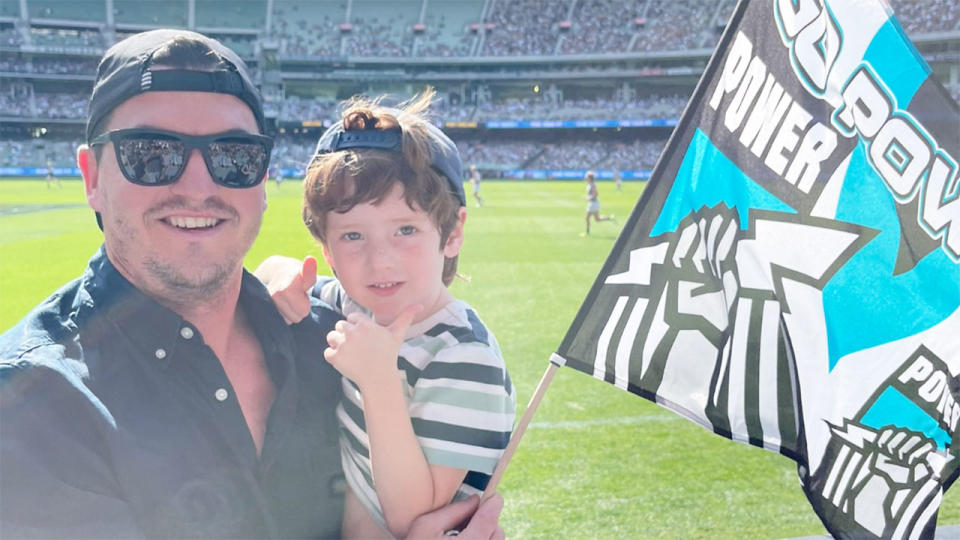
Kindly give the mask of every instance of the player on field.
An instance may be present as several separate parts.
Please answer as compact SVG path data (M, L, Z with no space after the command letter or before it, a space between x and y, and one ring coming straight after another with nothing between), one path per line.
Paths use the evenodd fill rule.
M52 184L55 184L57 188L62 188L61 182L59 178L55 176L52 161L48 160L46 164L46 185L49 190Z
M472 186L472 192L478 208L483 206L483 199L480 195L480 189L482 178L475 164L471 164L469 173Z
M595 172L592 170L588 170L585 175L584 180L586 183L586 193L584 197L587 201L585 220L586 229L584 235L585 236L590 234L590 224L591 216L596 222L609 221L616 223L615 216L612 214L606 216L600 215L600 205L598 197L598 190L596 185Z

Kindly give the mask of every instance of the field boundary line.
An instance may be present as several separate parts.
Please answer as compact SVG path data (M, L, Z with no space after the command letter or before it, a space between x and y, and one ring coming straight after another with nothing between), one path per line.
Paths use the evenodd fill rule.
M607 426L636 425L650 423L655 423L681 421L686 421L686 419L675 415L643 415L639 416L595 419L589 420L578 420L547 422L532 422L528 429L579 429L588 427Z

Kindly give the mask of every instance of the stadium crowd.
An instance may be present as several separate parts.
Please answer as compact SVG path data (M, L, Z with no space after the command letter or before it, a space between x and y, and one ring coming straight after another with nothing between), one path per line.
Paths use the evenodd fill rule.
M15 54L2 53L0 57L0 72L81 75L92 77L97 67L97 59L85 57L42 56L36 55L27 57Z
M680 116L689 96L666 96L652 95L627 101L607 98L562 100L559 104L543 98L511 98L501 101L492 101L476 107L473 115L465 116L457 111L458 107L449 107L453 117L463 120L485 121L500 120L610 120L615 118L633 120L656 119L675 119Z
M960 4L955 0L888 0L901 25L908 34L920 34L934 32L940 32L960 29Z
M653 95L626 101L609 98L563 100L557 103L543 97L513 98L488 102L482 105L453 105L444 100L436 106L437 120L443 122L457 121L532 120L601 120L624 119L633 120L678 118L687 102L688 96L676 95L669 96ZM16 117L80 119L84 117L87 91L69 93L28 92L28 96L13 96L10 85L0 85L0 115ZM320 121L336 119L339 101L331 98L306 98L293 95L279 101L278 118L280 122ZM45 61L39 65L47 73L67 73L69 63ZM17 62L0 57L0 72L13 71L21 67ZM88 73L96 69L94 65L87 65Z
M576 2L533 2L507 1L491 2L492 9L482 17L483 2L453 6L430 3L422 32L415 38L410 29L424 16L415 10L380 13L375 2L363 9L357 2L349 15L343 4L325 4L302 1L275 2L267 37L280 41L280 54L291 56L468 56L473 54L493 56L579 54L712 48L735 5L735 0L722 0L706 5L700 0L580 0ZM50 47L82 47L100 50L111 43L99 30L60 27L47 23L23 28L5 26L0 29L0 45L17 46L25 43ZM907 33L920 34L960 29L960 5L954 0L890 0L891 5ZM264 20L255 5L233 6L230 17L211 9L197 11L199 26L257 28ZM136 4L126 3L114 8L116 21L154 21L155 25L186 24L187 16L174 10L162 16ZM456 18L459 30L442 32L444 10L474 10L470 24ZM255 49L249 39L238 42L243 53L251 56ZM115 30L115 39L123 39L130 31ZM36 14L57 19L58 13ZM483 47L475 47L479 39Z
M343 4L289 0L268 3L274 7L265 38L278 44L280 55L332 57L342 55L379 56L561 55L711 48L735 6L735 0L719 0L706 7L702 0L578 0L574 2L484 1L458 3L456 7L439 2L426 4L426 12L373 2L352 2L352 11ZM21 74L92 76L96 68L95 56L16 52L23 44L56 48L101 48L109 45L107 34L95 29L60 27L48 21L25 26L4 22L0 30L0 73L9 74L0 85L0 117L82 120L89 89L80 89L81 84L63 85L76 91L53 93L51 83L35 83ZM448 122L479 122L513 120L638 120L679 118L688 97L684 95L671 95L567 97L548 91L524 97L467 96L468 104L441 102L435 109L437 120ZM615 143L550 141L459 140L466 160L491 169L514 168L578 168L584 166L630 168L650 168L664 141L627 140ZM960 4L955 0L889 0L907 33L920 34L960 29ZM0 149L3 165L39 166L51 155L60 166L72 166L74 142L53 142L38 148L33 141L3 141ZM290 95L275 102L279 123L333 120L339 104L331 98L307 98ZM249 29L263 24L254 5L231 7L231 18L209 7L197 8L198 24L228 24ZM313 143L281 135L274 153L277 165L290 168L301 167L313 150ZM157 19L151 8L129 1L117 3L116 23ZM256 48L253 36L226 33L223 40L250 56ZM595 66L571 61L568 66L550 69L575 72ZM135 31L121 26L109 34L120 40ZM955 100L960 101L960 82L946 87ZM159 22L167 24L187 17L178 12ZM58 13L35 13L41 17L57 18ZM411 28L422 20L426 24L416 32Z
M54 167L76 167L75 153L80 141L66 140L48 140L44 139L18 140L0 139L0 167L44 167L48 162Z
M498 138L481 141L475 139L455 140L466 164L474 164L491 175L505 170L522 168L547 169L617 168L622 170L651 169L666 140L636 140L629 142L591 141L582 142L574 141L552 142L517 140ZM75 150L80 141L43 139L20 140L0 139L0 167L43 167L49 161L53 167L75 167ZM309 162L317 142L313 139L280 134L276 139L271 161L277 167L302 170Z
M77 119L84 118L89 92L82 91L63 93L33 92L31 87L22 83L7 84L7 82L0 85L0 116L27 118Z

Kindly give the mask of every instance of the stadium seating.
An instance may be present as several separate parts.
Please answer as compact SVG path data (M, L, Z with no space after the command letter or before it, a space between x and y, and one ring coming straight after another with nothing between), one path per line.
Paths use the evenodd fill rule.
M12 23L21 16L19 1L0 1L0 116L19 126L48 119L65 130L38 147L35 139L24 139L27 129L5 131L0 139L3 165L38 166L55 153L60 167L73 162L73 134L81 130L90 84L100 52L112 43L142 29L159 26L193 26L226 42L259 69L258 41L263 38L278 46L276 77L286 77L292 68L306 75L360 60L362 69L374 74L379 67L368 67L375 58L395 59L405 71L420 76L416 81L386 81L373 76L369 85L344 83L342 78L323 85L322 97L310 97L310 86L294 88L287 82L272 89L271 113L280 127L336 119L340 97L362 91L376 94L381 87L408 95L430 81L430 73L446 83L434 111L439 122L546 121L673 120L681 115L696 75L736 4L736 0L571 0L552 2L512 0L350 0L342 2L310 0L172 0L166 1L112 0L114 27L107 25L106 3L100 0L24 0L28 24ZM651 168L664 142L665 127L644 132L634 131L612 140L565 140L560 131L534 130L523 134L462 131L455 136L466 161L491 171L519 168ZM685 72L685 79L670 79L669 68L655 62L633 64L650 70L662 86L648 86L644 75L621 82L599 84L596 71L617 69L609 59L599 64L569 55L620 55L655 51L682 51L691 55L676 73ZM960 4L955 0L889 0L909 35L933 35L960 30ZM275 163L286 168L300 168L313 152L313 141L291 131L279 137L274 155ZM480 57L477 63L432 61L427 75L403 64L403 58L455 58ZM512 71L504 84L497 76L500 58L519 57L506 63ZM562 88L530 90L543 72L549 75L543 85ZM960 80L946 85L953 98L960 101ZM942 49L947 62L956 55L955 47ZM564 80L575 80L583 73L582 81L563 89ZM559 57L564 61L550 65L547 61Z
M113 0L114 12L114 19L117 24L134 24L141 25L146 24L160 26L186 27L188 16L188 0L171 0L144 2L140 0ZM222 4L227 5L224 1Z
M270 35L279 39L281 44L281 54L289 56L305 56L328 57L340 54L340 32L339 25L345 21L345 5L329 2L275 2Z
M430 56L448 57L457 56L468 56L481 31L482 3L466 0L431 0L423 22L425 26L424 34L418 41L418 47L414 55L423 57Z
M558 39L557 25L566 18L569 2L513 2L509 0L494 0L493 9L485 21L494 25L486 37L482 54L494 56L535 55L550 55L554 54Z
M920 34L934 32L940 32L960 29L960 4L955 0L889 0L890 4L904 29L910 34Z
M223 28L260 29L264 28L267 6L266 0L248 0L227 2L220 0L195 0L195 23L198 28Z
M30 0L27 4L29 16L34 19L52 19L66 21L102 22L106 20L106 2L99 0ZM16 7L19 2L13 1L5 1L0 4L7 4ZM19 16L19 9L15 15Z

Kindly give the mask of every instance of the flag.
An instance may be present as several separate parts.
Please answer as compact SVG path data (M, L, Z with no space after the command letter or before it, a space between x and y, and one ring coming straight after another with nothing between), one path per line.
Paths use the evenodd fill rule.
M840 537L912 538L933 533L942 493L957 477L958 372L960 368L960 211L957 159L960 155L960 113L881 0L756 0L739 3L643 194L557 352L569 366L651 400L727 438L775 451L796 461L804 492L830 533Z

